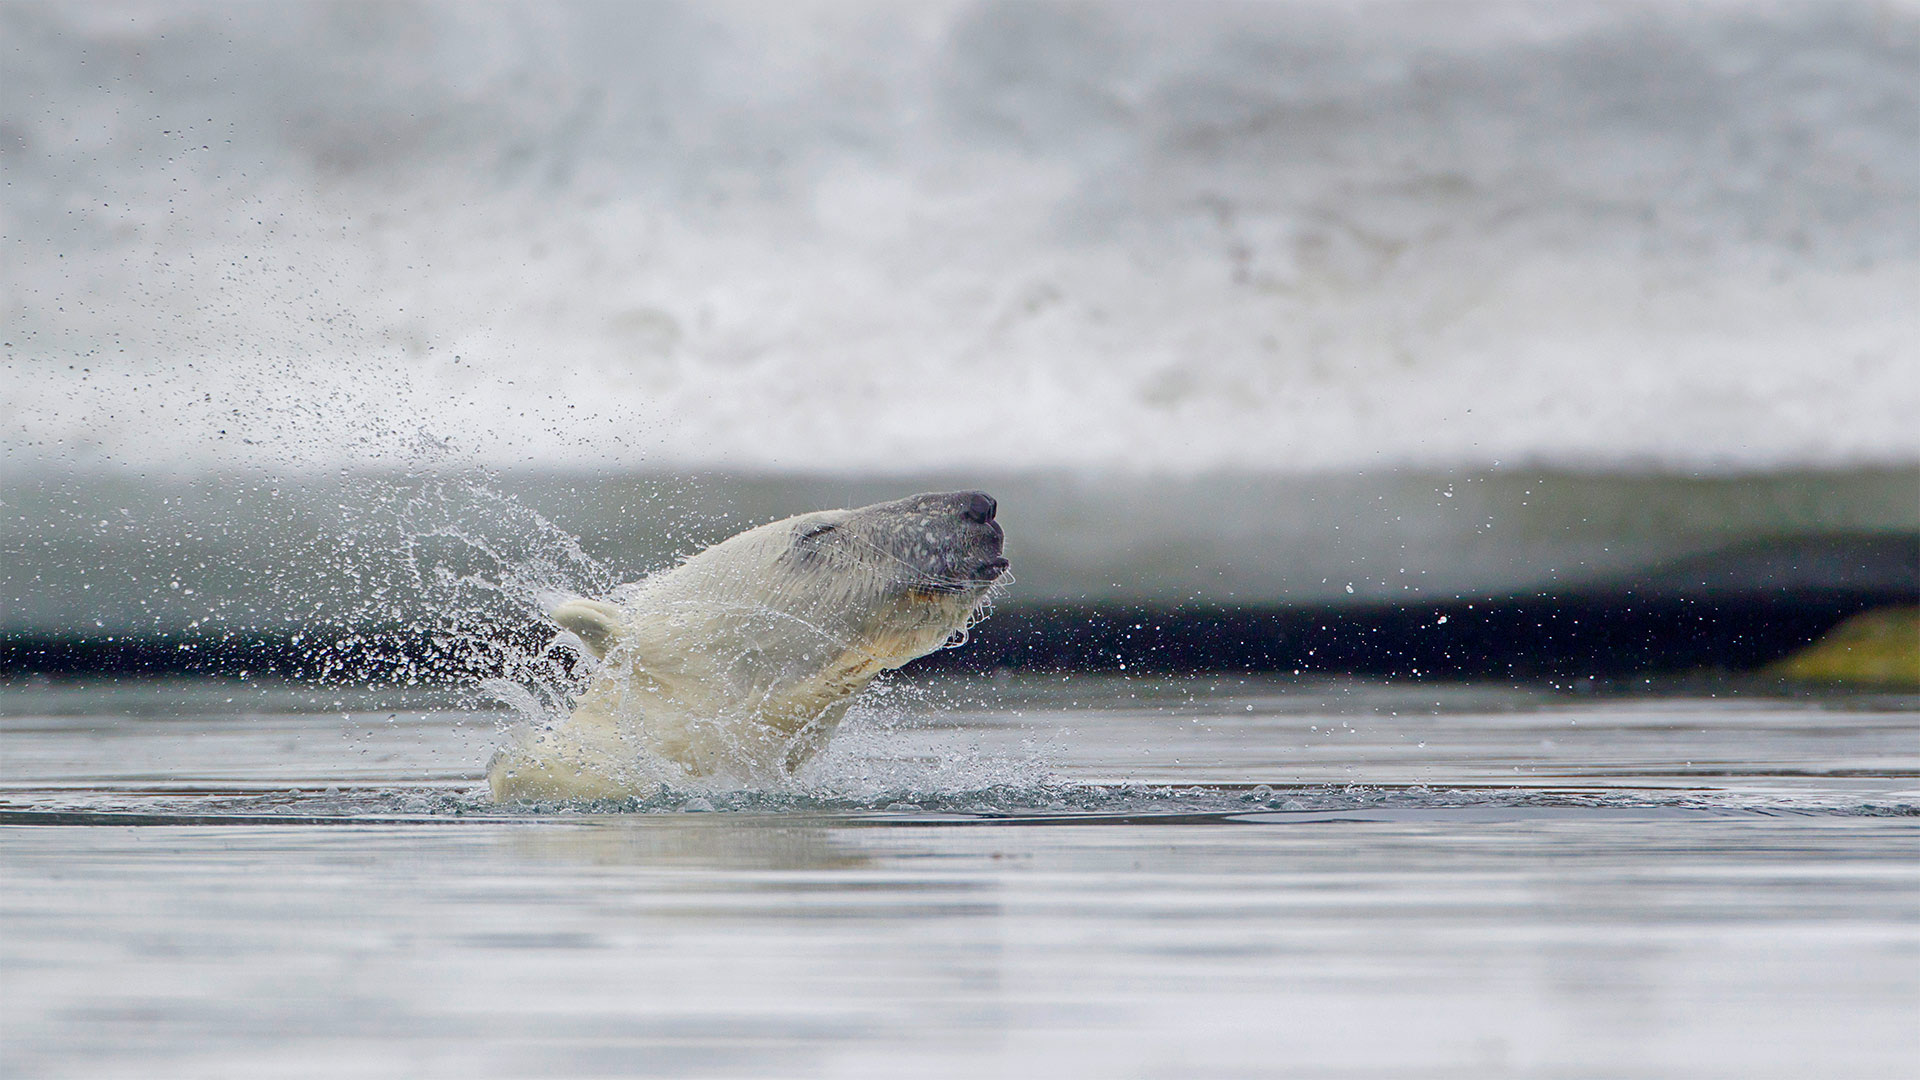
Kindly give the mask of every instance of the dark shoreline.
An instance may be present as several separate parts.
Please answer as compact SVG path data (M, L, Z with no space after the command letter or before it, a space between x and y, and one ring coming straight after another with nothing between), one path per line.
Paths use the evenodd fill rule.
M1905 591L1820 589L1757 595L1691 596L1585 593L1379 605L1232 608L1216 606L1057 605L1008 607L975 628L966 646L936 653L911 665L919 671L1092 671L1285 673L1443 679L1604 679L1714 672L1749 673L1806 646L1851 614L1919 599ZM310 631L302 636L234 635L71 638L12 636L0 640L0 677L116 675L259 675L333 682L453 681L502 673L491 653L446 645L448 638L412 631L372 630L316 641ZM537 653L540 640L521 643Z

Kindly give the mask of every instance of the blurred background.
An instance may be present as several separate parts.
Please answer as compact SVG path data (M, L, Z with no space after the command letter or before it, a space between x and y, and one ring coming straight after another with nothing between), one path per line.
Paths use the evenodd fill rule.
M367 671L417 656L451 624L529 622L554 595L607 588L768 517L935 488L982 487L999 496L1017 579L971 647L935 660L984 666L1311 669L1397 675L1603 677L1763 668L1858 612L1916 602L1920 574L1920 4L1320 3L1038 4L7 4L0 7L0 606L0 665L14 673L97 669Z

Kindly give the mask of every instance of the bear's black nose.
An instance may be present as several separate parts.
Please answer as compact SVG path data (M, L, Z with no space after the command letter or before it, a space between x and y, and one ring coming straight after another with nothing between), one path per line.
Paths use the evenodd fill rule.
M997 507L996 500L982 492L968 492L960 495L959 499L961 516L967 521L983 524L993 520Z

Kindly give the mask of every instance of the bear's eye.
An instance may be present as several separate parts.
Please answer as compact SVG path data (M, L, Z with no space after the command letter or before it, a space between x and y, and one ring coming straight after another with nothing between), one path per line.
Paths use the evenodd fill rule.
M831 523L823 523L808 527L796 537L796 542L801 543L812 541L835 530L836 526Z

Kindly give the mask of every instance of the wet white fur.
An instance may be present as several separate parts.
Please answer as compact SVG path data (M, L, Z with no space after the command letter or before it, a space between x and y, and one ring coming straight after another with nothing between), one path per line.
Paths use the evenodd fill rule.
M751 783L789 772L820 751L855 694L880 673L935 650L968 623L983 597L979 590L943 591L911 588L917 571L886 553L860 544L838 544L830 558L810 563L794 558L795 537L820 524L839 524L851 511L825 511L777 521L735 536L632 588L617 604L581 599L561 604L550 616L575 635L600 664L569 719L544 732L528 732L494 758L488 781L495 799L620 797L651 789L662 777L660 762L676 764L692 777L723 773Z

